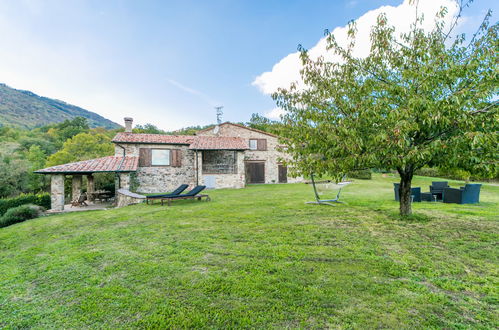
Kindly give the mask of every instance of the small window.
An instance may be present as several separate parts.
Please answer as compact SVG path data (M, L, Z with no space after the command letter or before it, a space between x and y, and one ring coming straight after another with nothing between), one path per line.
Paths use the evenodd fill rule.
M162 149L152 149L151 154L151 165L154 166L166 166L170 165L170 150Z
M258 148L258 140L254 139L250 139L249 142L249 146L250 150L257 150Z

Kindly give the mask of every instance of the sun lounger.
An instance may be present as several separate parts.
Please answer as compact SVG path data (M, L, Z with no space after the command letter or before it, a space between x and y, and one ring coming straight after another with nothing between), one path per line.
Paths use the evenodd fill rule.
M149 201L150 199L152 204L153 199L154 200L170 197L177 196L181 194L184 190L188 188L188 185L186 184L182 184L172 192L167 194L163 194L153 195L147 196L146 201L147 205Z
M202 191L207 187L202 185L201 186L197 186L190 191L185 194L180 195L161 198L161 204L164 205L164 201L167 201L169 207L171 205L171 201L176 200L195 199L200 200L205 197L206 201L210 201L211 200L209 196L210 195L202 194L198 194Z

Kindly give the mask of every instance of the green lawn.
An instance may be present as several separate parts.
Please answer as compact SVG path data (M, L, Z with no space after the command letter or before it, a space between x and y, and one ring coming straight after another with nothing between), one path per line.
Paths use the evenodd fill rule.
M218 328L251 327L330 328L493 328L499 326L498 296L499 186L483 186L480 205L462 205L435 203L418 203L414 205L415 217L402 222L397 216L397 203L393 201L392 183L397 178L376 176L372 181L358 180L344 190L343 198L350 204L334 207L303 204L312 198L310 186L302 184L252 186L245 189L209 191L213 202L182 201L170 207L140 205L113 210L54 215L0 229L0 328L50 327L59 328L171 327ZM426 190L433 179L417 177L414 184Z

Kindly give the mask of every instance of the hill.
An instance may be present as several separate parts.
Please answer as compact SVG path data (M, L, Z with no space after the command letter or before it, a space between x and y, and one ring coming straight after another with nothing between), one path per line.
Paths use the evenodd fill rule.
M87 118L88 122L91 127L103 127L109 129L119 128L119 125L95 113L59 100L39 96L29 91L19 90L10 87L4 84L0 84L0 126L9 126L21 128L32 128L54 123L62 122L67 119L72 119L76 117L82 117Z
M209 191L212 202L179 201L170 207L159 205L139 205L110 210L67 213L35 219L0 229L0 328L338 328L431 328L497 328L498 232L497 210L499 199L499 187L484 185L480 205L465 205L434 203L414 203L415 217L402 221L397 215L398 204L393 199L393 184L399 178L375 174L373 180L357 180L342 191L342 198L349 204L332 207L303 204L313 199L310 185L301 184L250 186L244 189ZM415 186L427 187L434 178L415 177ZM451 186L458 187L463 182L451 181Z

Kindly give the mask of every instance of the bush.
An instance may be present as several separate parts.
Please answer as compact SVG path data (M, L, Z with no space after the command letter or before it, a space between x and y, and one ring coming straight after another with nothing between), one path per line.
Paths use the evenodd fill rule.
M18 207L10 208L0 219L0 227L4 227L27 220L39 217L42 213L42 207L35 205L23 205Z
M416 171L415 174L421 176L433 177L437 177L441 176L439 169L435 168L428 167L424 167Z
M348 173L348 177L352 178L369 180L372 178L372 174L370 169L362 169L364 170L360 170L352 171Z
M47 193L41 193L39 194L22 194L16 197L12 198L0 199L0 216L6 213L9 209L28 204L32 204L40 206L46 209L50 209L50 195Z
M426 176L431 177L437 177L458 180L462 180L467 181L471 179L475 181L480 180L486 180L486 178L480 175L476 176L472 175L470 172L460 169L453 168L453 169L432 168L428 167L424 167L416 171L416 175Z

